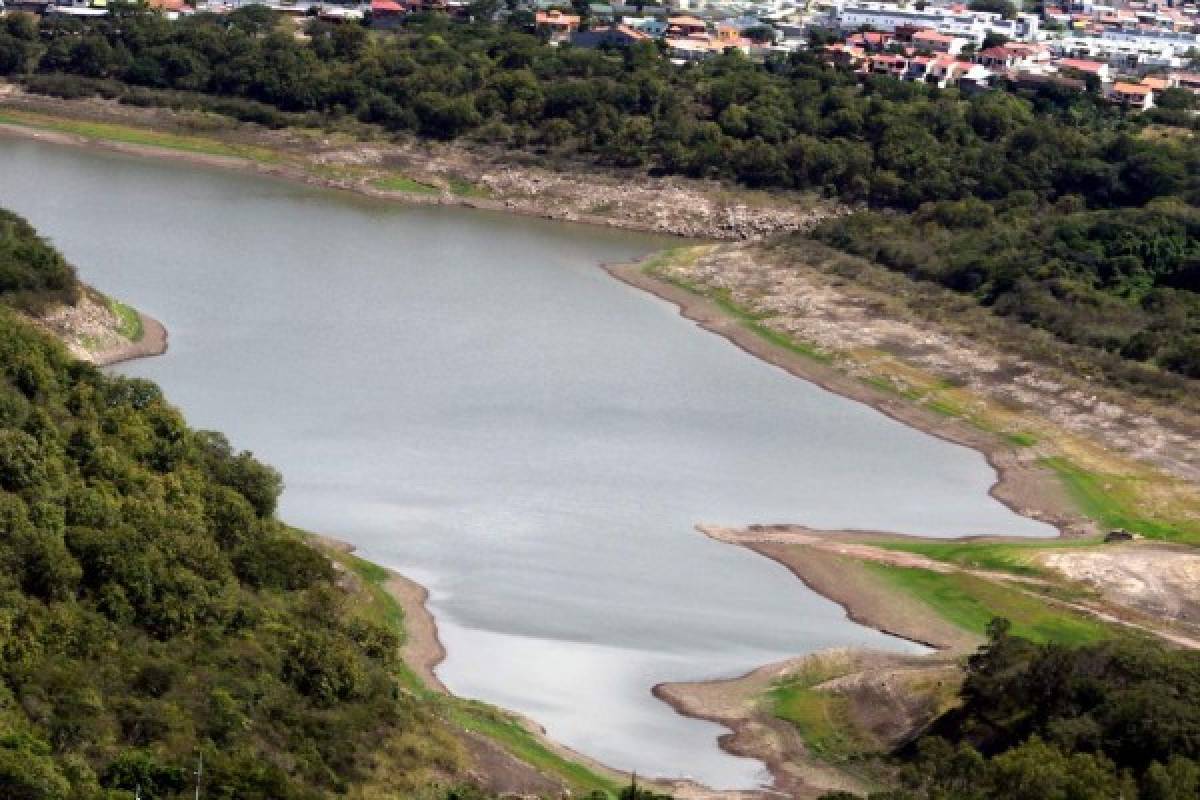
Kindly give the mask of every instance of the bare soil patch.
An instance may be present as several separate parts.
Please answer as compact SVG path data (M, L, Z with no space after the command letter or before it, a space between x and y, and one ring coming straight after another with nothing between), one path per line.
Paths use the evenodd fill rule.
M1200 556L1194 550L1143 543L1136 543L1095 550L1052 552L1041 556L1040 562L1070 580L1082 582L1098 590L1107 601L1119 606L1134 608L1154 618L1172 620L1192 626L1200 626Z

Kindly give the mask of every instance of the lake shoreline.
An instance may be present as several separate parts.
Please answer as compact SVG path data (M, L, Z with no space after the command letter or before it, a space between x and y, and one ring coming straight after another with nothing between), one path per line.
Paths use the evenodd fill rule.
M100 367L109 367L120 363L137 359L160 356L167 352L169 345L169 333L163 323L139 310L137 313L142 325L143 334L140 339L93 355L95 364Z
M425 687L437 694L469 701L454 694L436 675L436 667L445 659L446 650L439 636L436 618L428 607L429 593L428 589L394 569L372 562L368 562L385 571L388 577L380 586L402 609L404 620L404 640L401 646L401 660L414 671ZM512 717L543 746L559 757L581 765L593 772L618 783L629 781L633 775L602 763L550 738L544 728L531 718L504 708L504 713ZM644 777L639 782L660 791L669 792L678 800L765 800L767 793L757 790L725 790L713 789L690 780ZM361 559L352 543L327 535L310 533L306 535L315 547ZM672 704L652 689L653 695L667 704ZM520 760L514 755L508 754L509 758ZM492 749L499 746L491 742Z
M30 94L0 80L0 109L18 113L0 121L0 134L45 142L258 174L316 187L343 191L364 197L414 205L459 207L692 239L733 240L755 239L782 232L809 230L826 219L846 212L843 206L812 196L784 196L682 178L654 179L577 166L537 167L477 152L464 146L421 142L401 144L360 139L317 153L288 139L288 129L276 134L245 123L233 123L222 129L208 129L201 135L167 133L194 124L197 115L156 108L144 109L88 99L70 100ZM107 138L87 128L86 134L75 130L93 122L151 135L186 138L178 147ZM400 174L379 165L390 159L407 163ZM468 186L455 185L453 174L469 175ZM671 194L670 203L659 203L659 193Z
M1093 535L1098 532L1094 524L1080 515L1073 502L1060 493L1047 493L1040 485L1047 473L1035 463L1023 458L1017 447L1002 443L997 436L968 426L888 393L809 355L788 350L762 337L742 324L709 298L650 274L646 269L647 259L630 263L603 266L608 274L633 287L649 293L676 306L681 316L707 331L721 336L748 354L831 393L865 405L910 428L980 453L998 476L988 491L990 496L1017 514L1053 526L1061 538Z
M115 301L89 286L83 285L75 303L58 305L38 314L22 313L35 326L60 341L72 356L101 368L137 359L159 356L168 351L169 333L164 324L148 314Z

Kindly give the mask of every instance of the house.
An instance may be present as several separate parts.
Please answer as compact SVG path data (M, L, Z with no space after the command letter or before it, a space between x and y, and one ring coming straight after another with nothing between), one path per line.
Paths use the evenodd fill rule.
M701 61L717 55L720 51L714 44L701 34L691 37L681 37L677 38L669 37L665 39L668 55L674 62L681 63L693 61Z
M976 92L991 88L996 77L994 73L983 65L961 62L961 70L957 76L956 84L960 91L969 92Z
M833 66L855 69L863 65L867 57L866 51L859 47L854 47L839 42L825 48L826 59L827 63Z
M570 41L573 46L591 49L603 47L623 48L645 41L652 41L652 37L645 33L629 26L621 24L617 25L593 28L586 31L578 31L572 34Z
M900 78L906 73L908 66L908 59L903 56L892 54L880 54L868 58L869 72L876 74L882 74Z
M975 62L991 69L1000 70L1008 70L1017 67L1021 60L1021 56L1001 46L984 49L976 54L974 58Z
M563 40L579 29L580 19L578 15L566 14L556 8L548 11L540 11L535 14L535 27L540 32L548 34L552 40Z
M1073 78L1058 74L1047 74L1039 72L1029 72L1021 71L1014 74L1009 74L1008 78L1011 88L1019 90L1031 90L1036 91L1048 86L1057 87L1071 91L1084 92L1087 88L1086 82L1081 79Z
M890 42L897 38L892 34L887 32L865 31L850 35L844 40L848 46L859 47L868 52L882 52Z
M653 17L636 17L626 16L621 18L621 24L645 34L652 38L657 39L664 37L667 31L667 25L665 20Z
M930 30L925 30L914 34L912 38L912 45L919 50L945 54L958 54L966 43L966 40L943 34Z
M952 56L946 55L939 55L931 58L925 68L924 80L929 84L944 88L956 85L958 80L970 64L958 60Z
M370 24L372 28L386 29L400 26L407 12L407 7L395 0L372 0L370 10Z
M741 29L733 25L723 24L717 27L715 43L724 50L733 48L748 52L750 48L754 43L741 35Z
M704 20L689 16L672 16L667 19L667 35L672 37L683 38L698 34L703 34L707 33L707 25Z
M1093 76L1103 83L1108 83L1111 79L1110 66L1106 63L1076 59L1066 59L1057 60L1056 65L1061 72L1075 73L1085 76Z
M1142 84L1135 84L1117 81L1112 85L1109 96L1112 101L1125 107L1140 110L1146 110L1153 107L1153 88Z
M1196 94L1200 94L1200 73L1180 72L1173 72L1168 77L1169 84L1173 87L1184 89Z

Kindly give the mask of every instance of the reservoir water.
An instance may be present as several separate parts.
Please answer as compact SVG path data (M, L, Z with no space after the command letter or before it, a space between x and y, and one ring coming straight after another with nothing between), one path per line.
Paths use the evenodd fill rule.
M597 265L642 256L664 244L653 237L474 211L383 204L266 179L0 137L0 204L26 216L78 266L85 280L163 320L172 335L167 356L120 366L122 372L156 380L196 426L219 429L281 470L287 482L280 515L293 524L349 540L367 556L426 583L448 655L438 674L453 691L526 713L558 740L613 766L659 776L688 776L716 787L750 787L766 777L760 763L719 752L716 725L681 717L649 694L656 682L734 675L761 664L831 646L913 647L849 622L839 607L812 593L780 566L747 550L715 543L693 531L696 523L796 522L816 527L874 528L940 536L975 534L1050 535L1052 529L1011 513L986 493L995 475L979 454L915 431L766 365L679 317L673 307L610 278Z

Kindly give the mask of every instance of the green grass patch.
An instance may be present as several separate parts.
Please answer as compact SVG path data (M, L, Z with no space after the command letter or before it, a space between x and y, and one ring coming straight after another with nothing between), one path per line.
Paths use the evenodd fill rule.
M1031 447L1036 445L1040 440L1034 435L1027 432L1017 432L1013 433L1005 433L1001 436L1009 443L1019 447Z
M953 418L961 417L966 414L959 406L944 400L938 400L934 399L924 403L925 407L940 415Z
M708 289L664 272L664 268L675 260L684 248L674 248L656 255L644 264L643 271L686 291L710 299L725 313L736 319L751 332L773 345L827 365L833 361L833 356L811 345L797 340L764 324L763 321L774 315L753 312L734 301L726 289Z
M108 307L117 317L119 322L118 333L125 338L133 342L141 341L145 334L144 327L140 314L130 306L108 297Z
M805 667L801 672L787 677L766 694L772 715L791 723L795 727L812 753L826 761L843 761L873 749L870 739L857 729L852 720L847 698L831 693L818 690L816 686L838 675L837 671L816 665Z
M1171 521L1145 515L1137 510L1137 486L1141 478L1095 473L1080 468L1065 459L1056 457L1044 459L1040 462L1054 472L1083 512L1106 528L1122 528L1149 538L1195 544L1200 544L1200 523L1185 521Z
M973 569L989 570L1031 577L1043 576L1049 573L1034 563L1036 554L1044 551L1078 547L1091 547L1100 543L1097 538L1064 540L1059 538L1024 542L937 541L894 539L869 539L870 544L882 549L912 553L935 560Z
M372 185L379 189L387 191L399 191L420 194L438 194L439 190L434 186L416 181L403 175L390 175L370 181Z
M864 562L863 566L893 588L922 602L952 624L981 637L985 636L988 624L996 617L1004 617L1012 622L1014 634L1039 643L1054 643L1072 646L1089 644L1113 637L1114 629L1086 616L1052 606L1019 590L963 573L941 573L928 570Z
M499 744L519 759L547 773L560 777L570 785L575 792L585 795L594 791L599 791L609 796L615 796L620 788L619 784L596 773L583 765L565 758L550 750L513 717L484 703L466 700L455 700L449 706L450 718L465 729L480 733Z
M0 113L0 123L77 135L91 139L162 148L200 154L243 158L265 163L275 163L281 160L280 154L266 148L228 143L205 137L170 133L124 125L76 120L26 112L6 110Z
M456 176L451 176L446 179L446 183L449 191L456 196L472 198L488 198L492 197L492 193L487 187L479 185Z

